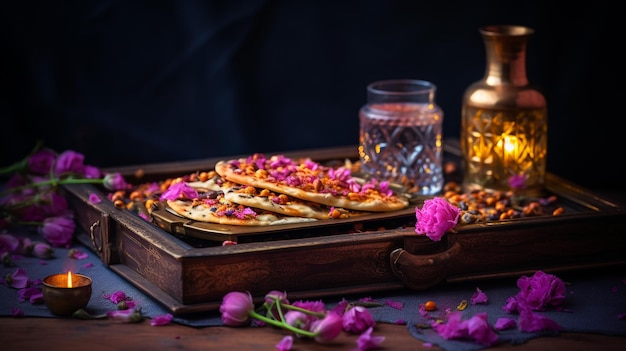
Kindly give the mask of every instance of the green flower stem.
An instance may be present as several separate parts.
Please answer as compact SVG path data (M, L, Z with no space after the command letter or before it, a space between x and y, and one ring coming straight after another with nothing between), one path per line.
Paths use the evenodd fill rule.
M282 305L282 304L280 305L286 309L298 311L311 315L321 318L325 317L325 313L321 312L315 312L302 308L288 304Z
M305 336L313 338L317 336L317 334L309 331L298 328L283 322L280 322L274 319L269 318L259 314L253 310L249 312L249 316L253 318L274 326L286 329L295 333L299 335Z

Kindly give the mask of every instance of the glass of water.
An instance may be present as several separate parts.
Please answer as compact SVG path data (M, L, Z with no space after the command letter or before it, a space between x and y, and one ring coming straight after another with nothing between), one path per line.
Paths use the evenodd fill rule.
M360 110L360 129L359 150L361 169L364 173L381 181L387 180L401 186L411 195L431 196L441 192L444 182L442 165L443 161L442 136L443 111L435 102L436 87L433 83L421 80L402 79L373 82L367 86L367 102Z

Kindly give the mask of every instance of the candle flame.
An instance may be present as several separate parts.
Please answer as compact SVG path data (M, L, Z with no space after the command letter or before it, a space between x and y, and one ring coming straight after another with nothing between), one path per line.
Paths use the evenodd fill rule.
M67 286L68 288L72 288L73 287L72 284L72 276L71 271L68 271L67 282Z

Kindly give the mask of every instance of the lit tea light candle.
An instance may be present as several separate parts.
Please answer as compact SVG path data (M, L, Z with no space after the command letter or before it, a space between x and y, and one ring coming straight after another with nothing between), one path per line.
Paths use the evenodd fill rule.
M84 275L70 272L55 274L45 277L43 281L43 289L44 301L51 312L56 315L65 316L71 315L76 311L85 307L88 303L90 299L92 291L92 279Z

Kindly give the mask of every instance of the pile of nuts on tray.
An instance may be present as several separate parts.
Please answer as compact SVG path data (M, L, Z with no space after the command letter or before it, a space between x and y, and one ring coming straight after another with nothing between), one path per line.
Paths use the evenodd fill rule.
M455 182L447 182L444 187L443 197L461 209L460 223L467 224L480 222L548 215L558 216L564 213L564 208L557 205L557 196L553 195L543 198L529 198L517 195L512 191L487 191L483 190L467 193L463 193L460 185Z

